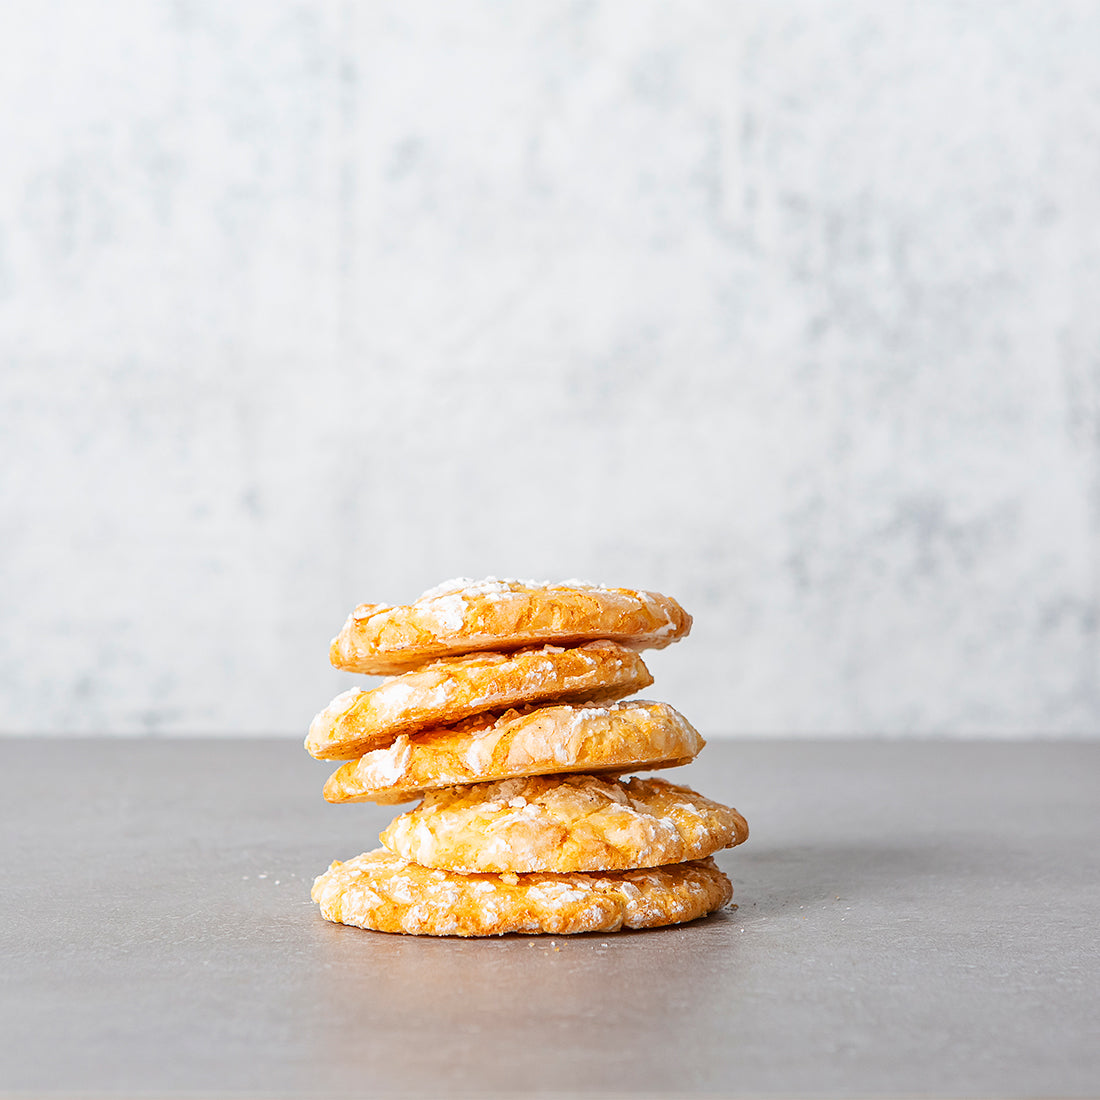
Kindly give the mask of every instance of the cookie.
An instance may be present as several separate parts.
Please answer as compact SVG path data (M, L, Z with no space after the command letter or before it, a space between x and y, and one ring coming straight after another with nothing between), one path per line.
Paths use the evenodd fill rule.
M692 920L725 905L733 895L730 882L710 859L676 864L669 867L598 874L462 875L408 863L382 848L342 863L336 862L316 880L311 895L328 921L381 931L428 935L483 936L522 933L564 934L615 931L621 928L649 928Z
M372 690L353 689L340 695L312 721L305 746L314 757L333 760L350 759L391 743L401 734L452 724L488 710L500 711L535 702L609 702L635 693L654 682L639 654L613 641L600 640L569 649L549 645L506 653L488 652L439 659L417 670L390 679Z
M571 582L561 583L488 579L476 582L465 578L447 582L423 594L412 605L359 604L330 646L331 664L347 671L386 675L406 671L437 658L484 650L506 650L534 644L574 645L597 639L610 639L638 649L664 647L689 633L692 619L674 599L654 593Z
M449 788L428 793L420 806L397 817L381 835L382 844L397 856L423 866L459 872L591 872L653 867L704 858L723 848L737 845L747 839L748 825L737 811L662 779L601 779L587 774L516 779Z
M369 801L388 804L410 801L426 791L449 786L536 775L575 772L624 772L675 766L689 762L706 743L688 721L668 704L632 701L603 708L579 705L558 705L472 717L454 726L398 737L394 743L341 766L325 783L324 796L330 802Z

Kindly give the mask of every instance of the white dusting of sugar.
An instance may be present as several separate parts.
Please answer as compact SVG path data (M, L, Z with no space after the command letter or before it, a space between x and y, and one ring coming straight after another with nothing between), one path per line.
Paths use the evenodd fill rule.
M651 631L649 636L656 638L661 638L675 631L676 625L671 619L667 619L663 625Z
M466 577L455 578L445 581L421 594L416 603L420 603L451 595L476 596L491 596L504 594L513 591L516 586L533 587L547 587L549 582L507 579L500 579L491 576L480 580Z
M559 905L585 901L588 895L587 891L559 882L547 882L539 885L532 885L528 890L530 896L539 901L550 904Z
M361 695L365 693L363 689L357 687L346 690L334 698L326 709L336 712L347 708L349 704Z
M455 631L462 628L466 609L466 602L463 596L459 594L454 594L435 598L429 601L432 613L438 617L441 627L445 630Z
M467 767L475 774L482 771L491 762L494 749L503 735L504 729L494 724L475 734L474 738L463 754L463 760Z
M361 899L361 904L368 908L374 908L380 906L383 901L382 897L367 886L362 884L358 884L354 889L354 893Z
M500 578L489 576L479 580L466 577L453 578L443 582L427 590L418 597L417 603L433 600L443 596L458 594L466 596L500 596L514 591L518 588L542 589L578 588L592 590L611 591L604 586L583 580L569 579L559 582L544 580L509 578Z
M416 896L411 882L406 878L400 878L396 876L392 880L390 892L392 897L399 902L408 904L412 904L416 901Z
M579 707L575 714L574 721L586 720L598 717L604 717L608 716L610 712L610 708L594 707Z
M494 802L500 803L509 802L522 793L526 782L525 778L513 778L494 782L487 790L486 795L491 790Z
M350 710L358 699L366 693L363 689L353 688L338 694L316 717L311 725L311 732L314 725L319 726L327 721L334 721Z
M382 787L391 786L398 782L404 773L411 755L411 745L408 735L400 735L392 745L369 752L361 758L356 769L356 776L368 787Z
M414 694L414 689L407 683L398 678L394 678L385 682L372 692L372 703L388 711L398 711L404 709Z

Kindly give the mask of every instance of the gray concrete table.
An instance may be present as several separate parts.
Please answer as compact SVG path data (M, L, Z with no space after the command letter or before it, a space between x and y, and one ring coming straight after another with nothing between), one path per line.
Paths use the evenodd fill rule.
M390 936L327 924L308 899L309 882L332 861L372 848L392 809L324 804L319 787L328 769L288 741L0 741L1 896L0 1095L221 1096L365 1095L1080 1096L1100 1094L1100 1025L1096 933L1100 896L1100 743L712 742L697 763L674 775L744 811L753 831L747 844L719 858L734 882L738 908L689 925L657 931L553 938L519 936L477 941Z

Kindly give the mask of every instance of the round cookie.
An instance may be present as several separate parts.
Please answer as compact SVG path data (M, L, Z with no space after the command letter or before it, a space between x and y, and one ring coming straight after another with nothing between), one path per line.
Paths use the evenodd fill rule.
M652 869L595 874L461 875L405 862L382 848L342 863L336 862L314 882L312 897L328 921L381 931L428 935L483 936L522 933L564 934L655 927L692 920L725 905L733 894L729 881L710 859Z
M349 671L385 675L405 671L438 658L476 651L511 649L534 644L574 645L596 639L612 639L634 648L662 648L688 634L692 619L675 600L660 594L574 582L555 584L547 582L463 578L447 582L422 594L412 605L360 604L329 647L332 665Z
M325 783L324 796L330 802L368 801L387 804L409 801L432 789L527 776L575 772L624 772L675 766L689 762L706 743L686 719L666 703L632 701L603 708L579 705L558 705L475 716L454 726L398 737L394 743L341 766Z
M613 641L601 640L566 649L554 646L531 647L508 653L486 652L439 659L419 669L387 680L372 690L353 689L338 696L312 721L305 746L315 758L335 760L356 758L369 751L392 743L400 734L452 724L487 710L499 711L535 702L608 702L628 696L654 682L639 654Z
M448 788L428 793L420 806L395 818L380 838L385 847L401 858L423 866L463 873L496 872L592 872L654 867L704 858L723 848L737 845L748 837L748 825L738 811L707 799L690 789L659 779L602 779L590 774L525 778Z

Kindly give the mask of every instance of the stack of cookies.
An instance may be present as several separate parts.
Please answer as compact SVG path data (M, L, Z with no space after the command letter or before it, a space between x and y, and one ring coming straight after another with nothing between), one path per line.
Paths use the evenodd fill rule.
M331 662L343 670L391 677L372 690L353 689L338 696L311 724L305 747L318 759L347 761L325 783L324 796L331 802L421 803L395 819L380 836L384 847L332 866L315 881L312 896L330 921L383 931L436 935L482 936L511 932L560 934L658 926L692 920L729 902L733 889L709 856L748 837L747 823L736 811L662 779L619 779L624 773L677 766L693 760L705 743L687 720L665 702L619 701L653 683L637 650L664 647L689 633L692 618L673 600L659 594L573 582L557 584L489 579L448 581L406 606L363 604L356 608L331 646Z

